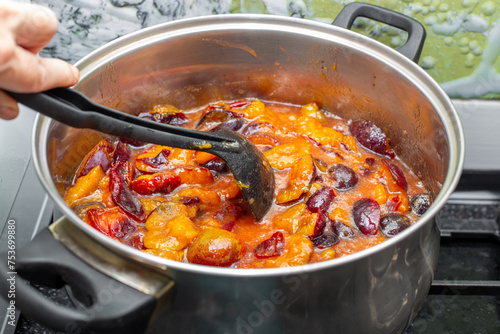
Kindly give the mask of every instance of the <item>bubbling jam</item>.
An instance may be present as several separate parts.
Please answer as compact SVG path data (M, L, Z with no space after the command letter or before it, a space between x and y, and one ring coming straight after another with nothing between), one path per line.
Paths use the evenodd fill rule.
M265 268L302 265L337 258L368 248L396 235L414 223L431 205L431 196L411 170L396 156L384 131L372 122L365 120L344 120L320 109L316 103L300 106L255 100L213 103L201 109L182 111L170 106L158 106L137 115L153 121L205 131L232 130L248 138L264 155L272 167L275 177L274 204L261 222L254 219L226 163L216 156L208 153L132 141L124 138L102 140L87 155L76 172L73 185L65 193L65 201L87 223L111 238L144 252L172 260L205 265L239 268Z

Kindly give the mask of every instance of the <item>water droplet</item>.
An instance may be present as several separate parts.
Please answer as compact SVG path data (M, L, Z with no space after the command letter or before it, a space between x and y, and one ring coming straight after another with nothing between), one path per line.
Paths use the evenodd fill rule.
M475 0L463 0L462 3L463 7L466 7L464 8L475 6L475 5L477 1Z
M438 12L437 17L439 23L445 23L443 22L447 21L447 14L445 13L439 13Z
M431 69L435 67L437 61L434 57L430 56L427 56L423 58L421 63L421 67L425 69Z
M439 5L438 10L438 11L443 12L447 12L449 9L449 5L445 3L443 3Z
M423 9L422 3L414 3L409 5L410 8L413 13L420 13Z
M428 17L424 20L425 25L426 24L429 25L433 25L437 23L437 19L436 16L430 16Z
M494 14L496 10L496 4L492 1L487 1L481 4L481 9L484 15L489 16Z
M443 40L445 44L445 45L450 46L453 44L453 38L451 37L447 37Z
M470 50L468 46L463 46L465 47L460 47L460 53L463 54L468 54Z
M475 58L473 54L469 53L466 58L466 59L465 63L464 63L467 68L470 68L474 66L475 64Z
M480 43L476 40L473 40L469 43L469 47L473 54L477 56L479 56L482 54L483 50Z
M403 41L401 37L399 36L395 36L391 38L391 45L396 48L402 45L403 43Z
M473 54L477 56L481 56L483 52L483 49L480 47L477 48L472 50L471 50Z
M469 47L472 51L473 50L479 47L480 45L478 41L477 40L473 40L469 43Z
M461 47L468 46L470 41L469 38L465 37L461 38L458 42L458 45Z
M462 26L466 31L475 32L481 33L486 31L488 28L488 23L482 18L476 15L470 15L470 16L466 18L463 22Z

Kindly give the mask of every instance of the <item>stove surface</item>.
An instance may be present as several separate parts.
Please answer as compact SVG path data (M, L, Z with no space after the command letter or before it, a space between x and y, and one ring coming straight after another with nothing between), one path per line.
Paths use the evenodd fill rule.
M465 204L462 199L458 200L452 199L445 206L439 214L438 221L441 227L441 247L436 275L429 293L420 312L404 334L415 334L419 333L434 334L452 333L457 334L479 334L500 333L500 208L498 200L472 200ZM20 314L17 328L6 328L2 333L26 334L37 333L56 333ZM65 289L54 289L39 287L40 291L65 306L72 307L72 303ZM51 222L51 205L46 205L41 217L40 227Z
M436 276L428 296L420 312L405 334L482 333L500 333L500 170L499 152L500 132L489 141L475 137L469 142L466 149L467 157L464 174L457 189L440 213L438 219L441 229L441 248ZM35 234L52 221L54 205L39 183L30 158L31 129L34 113L23 108L18 119L1 125L0 144L0 182L2 193L0 201L0 252L6 251L7 223L14 221L16 228L16 247L20 248L31 240ZM33 333L55 333L16 312L16 327L8 325L7 312L0 313L0 333L10 334ZM466 140L479 133L483 136L489 136L478 129L483 125L496 123L479 117L464 117ZM64 305L72 306L65 289L56 290L41 287L40 290ZM0 298L0 310L6 310L7 303ZM490 111L479 115L491 117ZM481 142L487 146L479 148Z

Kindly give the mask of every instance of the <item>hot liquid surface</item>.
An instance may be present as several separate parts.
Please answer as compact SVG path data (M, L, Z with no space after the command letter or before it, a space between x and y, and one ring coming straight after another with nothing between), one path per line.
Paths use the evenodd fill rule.
M174 260L209 265L243 268L257 268L293 266L337 258L371 247L398 233L416 221L428 205L425 188L412 172L395 156L383 131L371 123L341 119L321 110L313 103L303 106L255 101L236 101L227 103L219 102L198 110L181 111L169 106L159 106L138 116L161 122L206 131L223 128L233 130L247 137L265 156L275 172L275 200L273 206L261 222L257 222L251 214L232 175L223 161L211 154L156 145L132 142L124 139L116 141L104 140L91 151L75 175L74 185L67 191L66 202L89 224L112 238L148 253Z

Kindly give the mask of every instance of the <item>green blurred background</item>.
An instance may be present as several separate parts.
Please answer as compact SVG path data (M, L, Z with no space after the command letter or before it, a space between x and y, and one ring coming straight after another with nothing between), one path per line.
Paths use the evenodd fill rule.
M500 62L498 58L500 51L500 0L362 0L358 1L385 7L412 17L422 23L427 31L427 37L419 64L423 68L440 84L450 97L459 98L500 98ZM345 5L354 1L338 0L306 0L300 1L290 0L286 1L274 0L231 0L231 13L266 13L282 15L286 13L288 15L330 23ZM371 20L361 18L356 21L354 30L378 40L394 48L403 44L406 39L406 33Z

